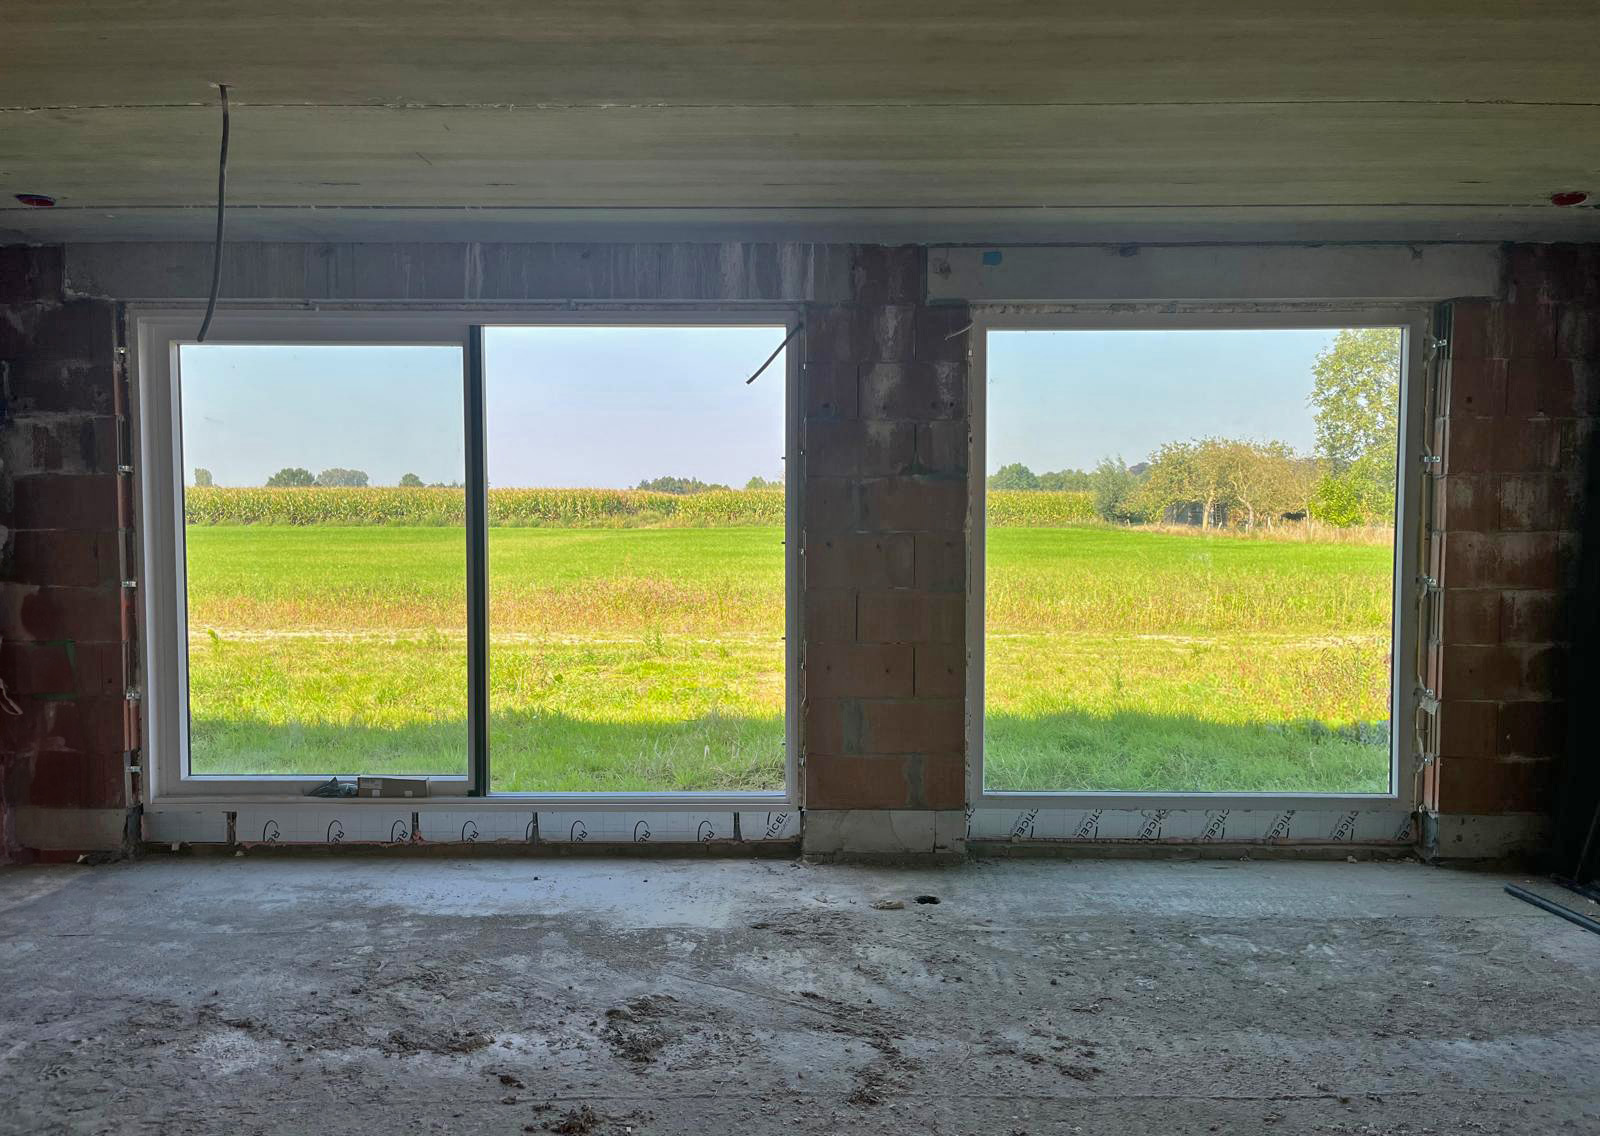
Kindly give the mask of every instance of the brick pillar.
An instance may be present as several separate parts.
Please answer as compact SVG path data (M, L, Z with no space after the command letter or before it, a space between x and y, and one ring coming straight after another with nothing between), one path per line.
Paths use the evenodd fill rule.
M1517 246L1508 250L1508 289L1504 300L1459 302L1453 305L1447 401L1437 436L1444 438L1444 475L1438 483L1435 571L1444 590L1439 646L1430 664L1440 699L1440 757L1425 774L1424 805L1444 817L1504 817L1476 827L1440 828L1439 853L1495 851L1540 838L1537 814L1548 813L1566 734L1565 675L1569 646L1566 612L1573 587L1586 448L1600 402L1600 246Z
M815 851L922 852L959 847L964 819L968 454L966 306L927 306L924 295L925 255L921 249L862 247L855 252L851 303L807 308L801 374L804 419L804 561L803 781L807 847Z
M120 846L124 819L125 700L119 544L116 399L115 306L108 302L63 298L59 249L0 248L0 505L6 510L0 548L0 677L22 714L0 714L0 854L35 848L67 852Z

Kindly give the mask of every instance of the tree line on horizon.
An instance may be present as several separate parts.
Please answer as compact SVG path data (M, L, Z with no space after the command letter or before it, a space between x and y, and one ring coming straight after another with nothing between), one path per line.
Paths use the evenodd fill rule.
M1093 493L1096 513L1107 521L1129 524L1178 519L1205 527L1234 523L1247 527L1309 517L1338 526L1391 523L1394 519L1398 450L1398 408L1401 332L1394 328L1343 329L1313 363L1313 388L1309 400L1315 416L1315 453L1303 456L1287 443L1212 436L1161 445L1146 461L1130 466L1119 456L1103 458L1092 471L1067 469L1037 474L1021 463L1008 463L987 479L990 490L1073 490Z
M307 469L300 467L285 467L272 474L265 482L265 488L370 488L370 477L365 471L339 467L324 470L314 475ZM664 476L640 481L636 489L682 495L731 490L728 485L706 482L696 478ZM441 482L427 483L415 473L407 472L397 482L399 488L463 488L462 482ZM783 478L769 479L758 475L750 478L743 487L747 490L784 488ZM212 472L203 466L194 469L194 486L198 488L214 488L215 484Z

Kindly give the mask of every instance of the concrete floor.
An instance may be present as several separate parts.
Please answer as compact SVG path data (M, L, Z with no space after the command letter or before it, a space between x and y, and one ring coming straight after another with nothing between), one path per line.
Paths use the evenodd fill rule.
M0 1132L222 1132L973 1133L1531 1133L1600 1131L1600 939L1502 894L1503 878L1396 864L1256 862L987 862L927 871L729 861L238 859L0 871ZM902 910L873 909L882 898L907 901Z

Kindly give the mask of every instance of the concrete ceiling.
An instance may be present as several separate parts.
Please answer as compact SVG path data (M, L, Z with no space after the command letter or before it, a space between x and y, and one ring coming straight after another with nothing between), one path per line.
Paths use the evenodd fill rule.
M729 0L541 0L208 2L6 4L0 95L0 239L201 239L211 230L219 120L213 81L232 88L231 231L239 239L416 239L766 235L923 240L1600 238L1600 208L1554 208L1549 194L1574 187L1600 195L1600 3L1351 1L1304 11L1281 0L1130 0L1103 6L1047 0L752 4ZM12 199L19 191L54 195L56 209L25 209Z

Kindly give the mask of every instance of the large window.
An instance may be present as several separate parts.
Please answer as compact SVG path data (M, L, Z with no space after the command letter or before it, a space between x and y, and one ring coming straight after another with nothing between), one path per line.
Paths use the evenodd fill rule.
M784 337L783 327L490 327L485 342L489 517L490 739L492 788L499 791L568 790L660 791L775 790L784 787L785 611L785 387L781 360L751 385L744 380Z
M141 326L141 418L147 462L142 477L150 651L148 725L160 793L301 792L331 777L420 776L439 782L432 794L782 794L788 784L789 616L789 374L784 316L733 323L478 325L443 315L261 313L220 318L210 343L194 344L190 317L148 317ZM745 380L777 348L778 354L756 382Z
M178 352L182 396L183 526L190 771L199 775L466 774L468 769L462 348L454 346L185 345Z
M1264 794L1388 794L1395 787L1397 510L1402 454L1406 332L1402 326L1163 328L992 327L986 337L980 421L983 475L980 690L982 790L1001 793Z

